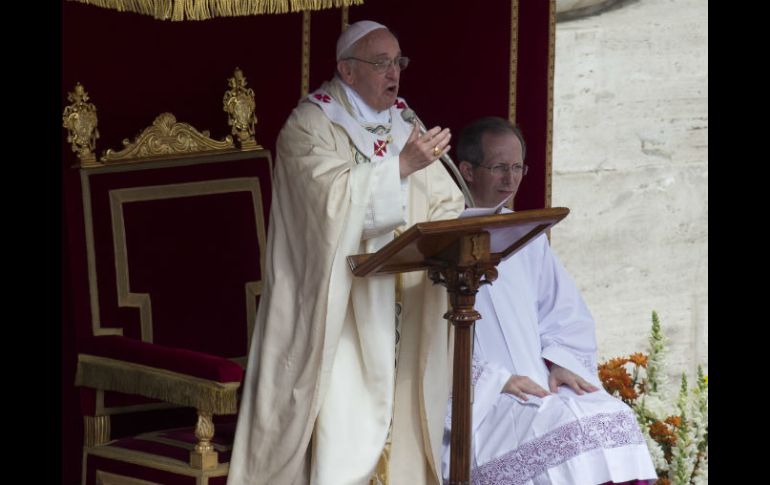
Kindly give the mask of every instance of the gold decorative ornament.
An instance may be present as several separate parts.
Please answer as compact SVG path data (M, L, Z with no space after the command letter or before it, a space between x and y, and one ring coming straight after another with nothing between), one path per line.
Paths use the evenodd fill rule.
M345 6L341 8L341 33L345 32L349 26L349 6Z
M433 155L437 157L440 155L441 151L438 146L435 146L433 150Z
M142 132L132 144L127 138L123 140L124 149L118 152L108 149L101 158L101 162L108 162L132 159L142 159L156 157L161 155L180 154L192 152L201 152L235 148L232 137L228 136L222 141L217 141L210 138L207 130L200 132L190 125L186 123L177 122L175 116L170 113L162 113L154 120L153 124Z
M252 207L259 244L260 267L264 267L264 250L266 238L266 225L264 221L261 191L258 178L247 177L231 179L158 185L146 187L134 187L111 190L109 194L113 246L115 261L115 282L119 307L133 307L139 309L140 320L141 340L145 342L153 342L153 328L151 294L131 290L129 279L128 247L124 209L125 205L135 202L145 202L186 197L239 192L245 192L251 195ZM247 325L251 336L253 329L257 306L254 298L261 293L262 284L260 280L246 282L245 289L247 305ZM103 331L98 323L99 313L98 307L93 307L93 323L95 335ZM87 253L90 264L94 259L92 238L87 240ZM90 282L92 294L98 294L94 277ZM157 166L160 162L145 162L147 167ZM84 179L82 186L87 189L91 183ZM85 216L90 221L90 211ZM97 297L93 302L99 302Z
M301 73L301 91L300 96L305 97L309 92L310 60L310 47L311 25L311 11L303 11L302 24L302 34Z
M510 122L515 124L516 120L516 103L517 81L518 45L519 2L519 0L511 0L511 21L510 40L509 73L509 101L508 118Z
M73 92L68 93L68 100L72 103L63 110L63 125L68 131L67 141L71 143L73 152L77 153L81 166L96 166L100 165L96 160L95 153L95 142L99 135L97 128L98 121L95 104L89 103L88 93L78 81Z
M549 9L550 14L549 21L548 73L547 113L546 136L545 171L545 194L544 207L552 207L552 164L553 142L553 129L554 83L555 55L556 29L556 0L550 0ZM550 228L547 234L550 242Z
M471 255L474 260L480 260L484 254L483 247L482 237L477 234L471 236Z
M254 137L257 120L255 113L255 98L254 91L250 88L246 88L247 81L240 68L236 67L233 77L228 79L228 84L231 88L225 94L223 100L223 108L228 114L228 124L233 127L231 133L237 138L240 148L251 148L258 149L263 148L256 141Z
M211 414L198 410L198 419L195 430L195 435L199 441L195 446L194 450L190 452L190 463L193 468L205 470L215 468L218 463L218 454L214 449L211 440L214 436L215 430Z
M73 0L83 3L124 12L132 12L150 16L160 20L182 21L187 20L206 20L211 18L266 14L276 14L344 7L352 5L362 5L364 0L209 0L205 1L201 0Z

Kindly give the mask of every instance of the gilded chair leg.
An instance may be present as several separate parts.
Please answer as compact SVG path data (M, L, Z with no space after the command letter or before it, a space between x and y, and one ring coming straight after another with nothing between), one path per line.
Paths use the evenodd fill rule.
M190 463L193 468L205 470L218 467L218 454L211 443L215 430L212 418L212 414L199 411L195 434L199 441L196 445L194 450L190 452Z
M107 442L110 440L110 416L84 416L84 445L88 447L98 446Z

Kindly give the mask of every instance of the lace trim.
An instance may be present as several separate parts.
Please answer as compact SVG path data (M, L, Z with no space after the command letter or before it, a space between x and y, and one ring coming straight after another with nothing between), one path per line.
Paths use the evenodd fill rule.
M629 445L641 444L645 442L633 413L628 412L598 414L578 420L558 428L472 470L472 484L477 485L512 485L523 484L537 475L578 455L597 448L614 448Z

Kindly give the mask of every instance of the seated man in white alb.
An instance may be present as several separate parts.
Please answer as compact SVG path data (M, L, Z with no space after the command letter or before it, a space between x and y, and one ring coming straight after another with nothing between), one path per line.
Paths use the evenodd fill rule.
M522 484L556 484L653 483L656 475L649 453L632 410L621 401L602 390L597 374L595 324L575 285L552 251L545 236L541 235L498 266L499 278L491 285L485 285L478 291L475 308L483 315L475 324L473 363L472 484L479 485ZM478 207L493 207L514 196L528 167L524 164L525 146L520 131L506 120L491 117L478 120L461 131L457 151L460 169ZM443 460L443 476L449 476L449 435L452 416L447 416Z

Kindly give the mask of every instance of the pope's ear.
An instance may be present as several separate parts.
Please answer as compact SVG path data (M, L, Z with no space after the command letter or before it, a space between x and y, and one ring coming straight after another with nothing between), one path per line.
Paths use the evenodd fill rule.
M352 69L351 62L344 60L340 60L337 64L337 69L343 81L348 84L351 84L352 80Z

